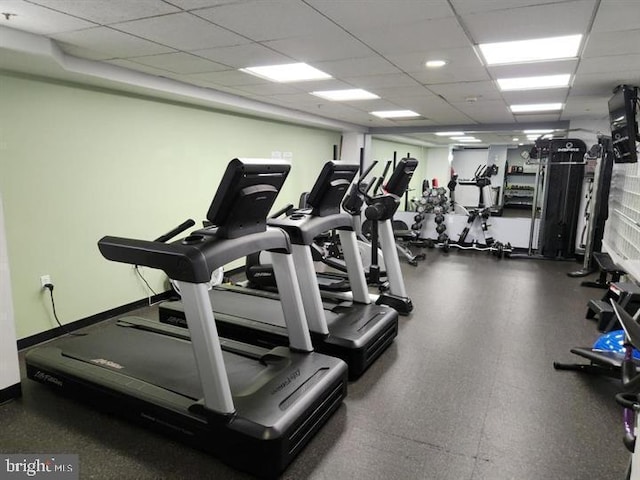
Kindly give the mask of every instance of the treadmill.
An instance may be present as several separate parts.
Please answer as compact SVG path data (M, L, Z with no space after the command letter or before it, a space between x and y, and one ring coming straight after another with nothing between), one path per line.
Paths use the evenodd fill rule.
M384 351L393 341L398 331L398 312L389 306L375 304L370 297L364 274L350 215L340 212L340 202L358 170L358 166L330 161L325 164L309 195L308 202L312 209L293 210L284 218L269 218L268 225L285 230L291 239L294 262L303 297L304 310L311 330L311 339L316 350L345 360L349 368L349 378L353 380L359 377ZM213 288L210 293L218 328L222 335L245 342L268 347L288 344L287 327L279 306L284 286L277 284L279 293L240 286L226 285ZM349 280L353 293L351 299L322 299L318 285L310 247L318 235L333 229L338 230L347 263ZM160 321L179 326L184 325L186 314L183 301L163 302L159 308ZM207 228L197 231L206 235Z
M122 415L217 455L225 463L260 477L274 477L281 473L340 405L347 389L347 367L343 361L313 351L292 260L290 239L283 230L266 226L266 217L290 169L287 163L268 160L256 162L234 159L229 163L209 211L209 218L217 227L207 235L193 234L172 243L165 243L106 236L98 242L100 253L109 260L161 269L178 284L184 301L188 330L136 317L124 318L86 336L61 339L30 351L26 356L27 376L64 393ZM290 347L262 348L218 337L207 288L213 270L259 249L271 252L278 281L282 287L282 307L288 328ZM244 212L244 220L240 222L238 212Z

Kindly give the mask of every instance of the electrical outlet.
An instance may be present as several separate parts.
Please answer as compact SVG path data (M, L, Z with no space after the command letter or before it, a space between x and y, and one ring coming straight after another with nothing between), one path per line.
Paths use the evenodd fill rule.
M51 277L51 276L47 274L48 275L42 275L40 278L41 288L43 288L48 284L52 284Z

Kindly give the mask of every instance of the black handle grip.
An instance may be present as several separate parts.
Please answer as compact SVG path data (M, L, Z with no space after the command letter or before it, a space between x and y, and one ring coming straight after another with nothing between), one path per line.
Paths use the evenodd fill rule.
M286 213L290 210L294 208L294 204L287 204L282 208L278 210L269 216L269 218L274 219L275 219Z
M365 177L370 173L373 168L377 165L378 161L376 160L377 161L373 161L361 174L358 181L361 182L362 182Z
M626 393L619 393L615 395L615 399L618 404L625 408L633 410L636 405L638 405L638 394L632 393L624 392Z
M380 176L377 181L374 188L373 189L373 194L374 196L377 195L378 191L384 180L384 175L382 176Z
M164 243L179 234L183 232L189 228L195 225L195 222L192 218L187 220L168 232L158 237L153 241L160 242Z

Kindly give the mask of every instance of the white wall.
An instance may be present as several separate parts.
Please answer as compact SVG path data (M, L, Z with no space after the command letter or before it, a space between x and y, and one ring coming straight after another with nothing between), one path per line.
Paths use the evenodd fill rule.
M0 197L0 333L0 392L7 388L20 383L20 377L18 364L18 360L11 288L4 222L4 218L1 195Z
M449 154L450 150L449 147L440 147L436 148L426 148L426 177L431 184L433 178L437 178L440 186L445 188L450 179L450 169L451 165L449 161Z

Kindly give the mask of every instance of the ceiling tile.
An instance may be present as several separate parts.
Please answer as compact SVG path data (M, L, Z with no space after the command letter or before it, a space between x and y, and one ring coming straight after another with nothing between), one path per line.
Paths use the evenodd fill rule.
M286 84L271 82L262 84L252 85L237 86L238 89L251 94L265 96L263 95L286 94L292 94L297 93L300 91L290 85Z
M585 58L581 60L577 72L579 75L584 74L613 72L636 72L640 80L640 54L632 54L630 55L614 55L599 57Z
M468 46L469 42L463 30L453 16L436 20L431 20L403 25L401 29L369 29L359 33L358 37L370 47L383 55L422 51L425 45L430 50L446 48L464 47Z
M608 102L610 95L609 95L599 97L595 96L572 96L568 98L562 114L562 119L567 119L583 117L591 117L595 115L606 116L608 115Z
M247 44L201 50L195 50L190 53L236 68L292 63L295 61L291 58L276 52L257 43Z
M386 60L378 56L367 57L344 60L321 62L314 64L315 67L325 72L338 78L343 78L364 75L376 75L400 73L398 69Z
M484 100L502 100L501 95L496 85L493 81L481 81L477 82L461 82L433 85L429 87L433 92L442 96L448 101L455 102L465 101L467 97L475 97Z
M428 87L417 83L415 86L389 87L376 87L375 90L377 94L384 98L394 101L400 98L423 96L430 96L434 95Z
M486 68L494 78L513 78L535 76L574 73L578 63L578 59L565 60L508 65L491 66Z
M112 58L125 58L173 52L171 48L118 31L114 30L109 27L96 27L89 29L52 35L52 38L83 49L99 52L107 54ZM82 51L78 49L78 54Z
M348 31L357 34L373 28L394 28L418 21L448 17L452 17L453 13L446 1L359 1L307 0L307 3L329 17Z
M336 60L371 56L374 52L369 48L349 34L341 30L337 30L329 34L316 34L271 41L263 42L264 45L277 51L303 62L310 63L322 61Z
M586 33L593 11L596 0L579 0L577 1L567 1L546 5L541 5L483 13L463 15L462 19L475 42L480 43L496 42Z
M375 89L389 87L394 87L398 88L407 87L420 87L420 83L415 80L406 74L394 73L395 74L373 75L359 76L349 77L345 77L344 80L360 88L369 89Z
M455 107L462 112L467 115L475 121L481 123L509 123L514 121L514 117L502 100L489 100L481 99L473 103L467 102L458 102L454 103Z
M513 115L517 123L543 122L554 122L560 120L560 112L552 114L523 114Z
M601 0L599 8L592 28L592 32L613 32L617 31L638 29L640 21L640 3L636 0Z
M176 49L193 51L210 48L243 44L249 41L229 31L214 25L189 13L179 13L163 16L117 24L117 29Z
M307 81L301 82L294 82L289 85L303 92L307 93L313 91L348 89L357 88L358 86L351 83L333 78Z
M184 52L179 52L175 53L163 54L158 55L138 57L131 59L134 62L180 74L190 74L219 71L228 70L228 67Z
M614 71L609 73L589 74L584 74L577 77L571 89L571 94L579 96L602 96L611 95L613 90L617 85L624 84L631 84L636 85L638 82L638 75L632 72L620 72Z
M592 33L587 44L583 54L583 58L598 57L612 55L635 54L640 54L640 28L633 30L627 30L619 32L610 32Z
M451 68L446 67L438 69L426 69L421 72L412 72L411 76L421 83L428 86L438 84L460 82L468 82L487 81L491 79L485 68L481 67L473 68Z
M256 41L264 41L303 36L311 32L328 35L341 30L335 24L302 2L293 2L289 0L255 0L194 11L197 15L210 21Z
M95 26L94 23L83 20L51 10L47 8L35 5L21 1L16 0L9 2L2 2L2 11L17 15L7 20L4 16L0 17L0 26L4 26L33 33L46 35L83 29Z
M557 103L558 102L564 103L568 94L568 88L557 88L553 89L538 89L502 92L502 95L505 101L508 105L517 104Z
M184 10L188 10L204 8L219 6L228 4L239 3L248 0L165 0L166 2L174 5Z
M397 110L400 108L397 104L381 98L381 99L368 100L364 101L342 102L347 104L364 112L368 113L372 111Z
M137 19L172 13L179 12L179 9L161 0L137 0L135 1L127 0L91 1L83 0L29 0L33 3L45 6L54 10L62 12L100 24L108 24Z
M417 52L385 54L385 57L396 66L406 72L422 72L426 70L425 63L428 60L444 60L449 63L441 70L446 71L455 71L483 67L482 63L472 47L469 46L461 48L443 48L439 49L425 48L425 50Z
M303 106L316 106L320 104L327 104L331 102L309 94L310 93L303 93L299 92L294 94L285 94L281 95L277 94L272 95L271 98L275 101L282 104L286 104L293 107L294 106L300 107Z
M229 71L213 72L196 74L189 76L196 79L209 82L212 84L217 84L230 87L239 87L245 85L258 85L266 83L268 82L259 78L236 70L227 70Z
M438 96L421 96L419 97L405 97L402 106L415 111L425 117L434 120L439 123L454 122L458 124L472 122L472 120L457 109Z
M461 15L485 12L512 9L536 5L556 3L559 1L557 0L492 0L488 1L468 0L452 0L452 4L456 12Z

